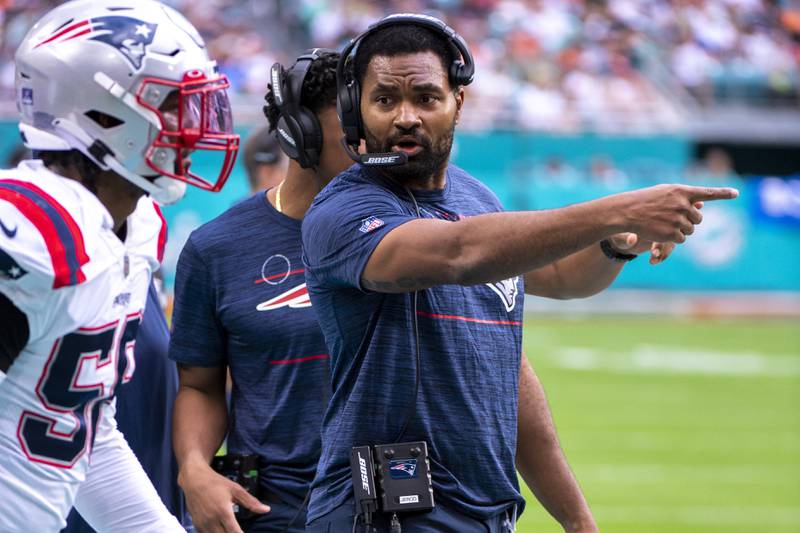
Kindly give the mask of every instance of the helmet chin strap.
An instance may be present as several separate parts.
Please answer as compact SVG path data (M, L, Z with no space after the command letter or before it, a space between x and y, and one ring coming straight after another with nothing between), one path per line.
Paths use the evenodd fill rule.
M159 177L152 181L132 172L122 165L100 141L94 140L79 126L73 122L63 119L56 119L53 123L54 128L62 138L70 139L68 143L71 147L79 150L104 170L111 170L145 191L155 200L159 203L168 205L179 201L185 193L186 184L174 179L163 177Z
M128 170L111 155L106 155L104 159L108 166L111 170L127 179L148 193L154 200L160 204L167 205L173 204L182 199L186 191L186 183L170 178L162 176L157 177L152 181Z

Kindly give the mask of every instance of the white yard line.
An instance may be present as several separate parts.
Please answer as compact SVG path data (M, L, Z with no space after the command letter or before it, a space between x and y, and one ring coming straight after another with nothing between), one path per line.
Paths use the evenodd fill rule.
M618 483L631 484L672 482L726 484L743 484L788 485L799 486L800 481L792 475L792 471L797 471L797 465L760 465L756 464L738 465L672 465L649 463L634 464L586 464L575 467L582 481L590 486L594 483Z
M753 531L769 531L766 526L800 526L800 507L794 506L675 506L669 505L647 506L617 506L593 505L592 510L601 527L606 523L670 524L683 525L707 525L754 526Z
M738 453L768 453L772 455L791 453L800 457L800 427L796 424L778 428L760 429L756 430L745 425L733 427L721 426L711 429L700 429L693 425L661 427L649 429L641 428L633 429L627 428L623 431L613 426L602 429L588 429L572 427L565 431L561 437L569 441L571 449L581 453L597 451L602 453L615 452L625 453L648 452L710 453L714 454L735 448ZM800 473L800 461L795 466Z
M703 349L688 350L684 347L674 347L642 344L627 352L612 352L584 347L558 347L552 350L543 350L533 356L545 358L552 366L582 371L602 371L616 373L655 374L681 374L791 378L800 377L800 356L788 355L768 355L756 352L732 352Z
M793 318L800 317L800 291L711 291L707 292L666 290L621 289L610 289L590 298L569 300L554 300L529 296L525 298L525 310L531 317L556 315L571 318L587 316L614 314L621 315L666 315L685 318L732 317L778 317Z

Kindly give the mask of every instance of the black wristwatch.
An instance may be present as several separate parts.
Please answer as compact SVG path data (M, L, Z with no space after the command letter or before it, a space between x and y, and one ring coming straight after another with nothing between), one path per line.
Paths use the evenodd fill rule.
M622 263L629 262L638 257L636 254L628 254L620 252L614 248L609 239L603 239L600 243L601 250L605 256L613 261Z

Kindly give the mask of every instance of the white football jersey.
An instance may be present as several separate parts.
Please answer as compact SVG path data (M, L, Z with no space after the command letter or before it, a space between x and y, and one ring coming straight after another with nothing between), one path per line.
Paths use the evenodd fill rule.
M57 531L62 528L82 482L86 479L94 443L103 437L96 432L116 431L115 424L101 423L102 417L113 417L113 396L117 387L131 378L134 368L133 347L151 276L160 259L167 231L157 206L147 196L141 199L134 214L128 220L125 244L114 234L111 214L81 183L58 176L44 167L41 161L24 161L15 169L0 171L0 291L25 313L29 326L29 340L0 383L0 480L3 496L0 500L0 531L16 531L32 525L36 531Z

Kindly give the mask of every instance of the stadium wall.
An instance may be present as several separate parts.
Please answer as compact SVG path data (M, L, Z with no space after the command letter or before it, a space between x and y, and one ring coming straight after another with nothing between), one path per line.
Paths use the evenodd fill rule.
M506 132L466 133L457 135L454 160L489 186L509 209L544 209L558 207L660 182L674 182L683 180L682 172L689 162L692 146L686 137L661 135L642 137L583 135L560 136ZM614 288L675 291L783 291L800 292L800 179L781 179L765 177L731 178L712 182L698 180L708 185L732 185L740 188L742 195L735 201L708 205L704 208L705 220L692 238L655 272L643 257L629 265L615 283ZM191 231L248 195L244 171L239 161L223 192L214 195L190 188L184 202L164 210L170 229L164 268L165 280L171 286L179 252ZM599 155L628 170L625 179L614 183L598 183L582 175L565 182L543 179L539 169L550 158L561 158L574 168L582 168ZM0 122L0 137L7 140L0 149L3 159L13 150L18 133L14 122ZM201 157L195 157L195 167L204 165Z

